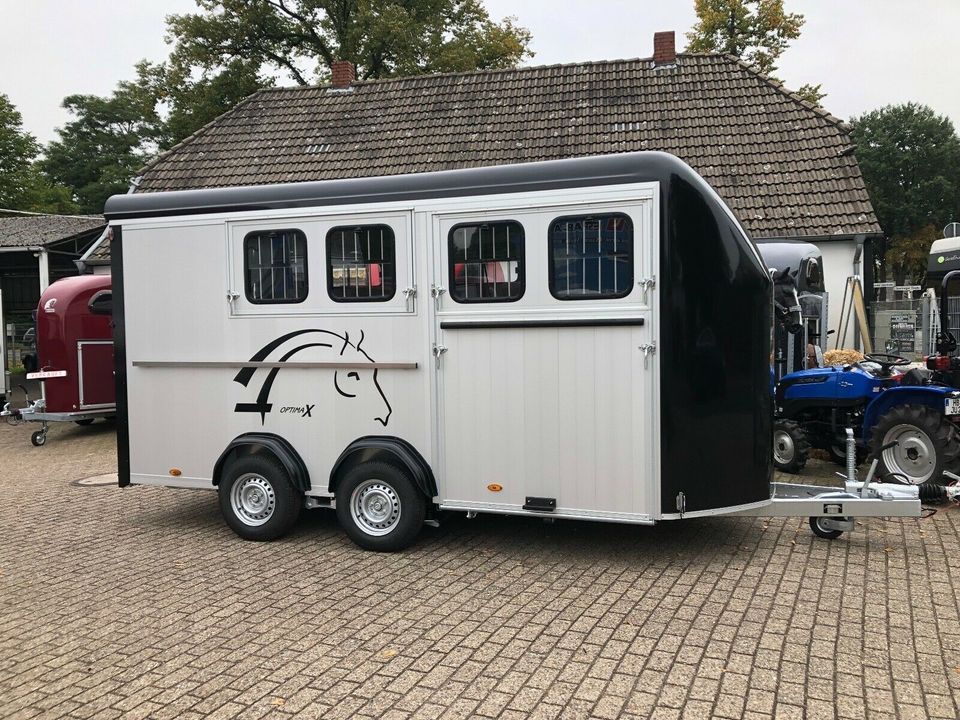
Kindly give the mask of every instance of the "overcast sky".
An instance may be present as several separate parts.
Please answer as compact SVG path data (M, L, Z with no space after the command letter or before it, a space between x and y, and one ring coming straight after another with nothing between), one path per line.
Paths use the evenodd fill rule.
M960 126L960 43L955 39L960 31L960 0L786 0L787 11L803 13L807 18L801 36L781 58L779 73L787 86L794 89L806 83L823 83L825 108L842 119L889 104L913 101L928 104ZM144 58L158 62L166 57L164 16L195 10L194 0L82 0L0 0L0 93L7 94L23 115L25 128L44 143L54 137L55 128L69 119L59 104L69 93L108 94L119 80L132 78L134 63ZM591 0L587 2L564 2L560 0L485 0L492 17L516 15L520 24L532 30L535 55L528 65L651 56L654 31L677 30L679 49L685 45L683 34L694 24L693 0Z

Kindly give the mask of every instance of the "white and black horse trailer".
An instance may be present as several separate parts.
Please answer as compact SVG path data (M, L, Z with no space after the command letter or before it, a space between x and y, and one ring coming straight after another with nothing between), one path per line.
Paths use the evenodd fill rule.
M771 508L770 279L756 248L729 209L701 177L674 156L652 152L387 177L116 196L106 203L112 241L120 483L217 489L226 522L245 539L272 539L288 531L303 508L334 508L350 537L366 548L389 550L406 546L439 511L483 512L650 524L660 520L729 513L798 514ZM905 508L883 514L918 514L917 500Z

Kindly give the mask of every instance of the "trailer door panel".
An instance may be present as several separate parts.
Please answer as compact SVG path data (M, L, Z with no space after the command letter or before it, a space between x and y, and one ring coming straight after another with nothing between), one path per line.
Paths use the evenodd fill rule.
M520 512L555 502L554 514L642 522L650 519L658 504L653 416L655 404L655 289L650 281L654 260L652 202L608 206L543 208L434 218L435 284L443 289L437 301L439 428L442 460L441 493L444 506Z

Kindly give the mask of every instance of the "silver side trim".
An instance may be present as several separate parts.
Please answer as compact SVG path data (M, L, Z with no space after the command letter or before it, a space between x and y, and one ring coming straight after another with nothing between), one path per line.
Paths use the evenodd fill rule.
M765 507L771 504L771 499L766 499L760 501L734 506L695 511L686 511L682 513L664 513L659 518L663 520L673 520L700 517L732 515L741 513L746 514L744 511Z
M263 368L326 369L387 369L410 370L419 368L417 362L379 362L357 363L313 362L258 362L236 361L140 361L136 360L131 362L134 367L155 368Z
M569 519L578 520L593 520L631 524L654 525L655 521L649 515L603 511L594 511L560 508L550 512L542 512L523 510L519 505L464 501L440 502L440 509L447 510L477 512L534 517Z

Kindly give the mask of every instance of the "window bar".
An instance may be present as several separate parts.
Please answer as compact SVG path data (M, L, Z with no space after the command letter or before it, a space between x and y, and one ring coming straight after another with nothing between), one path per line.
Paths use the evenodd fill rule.
M566 294L570 295L570 260L569 255L570 251L569 246L569 236L570 222L565 223L566 247L566 261L565 259L566 267Z
M298 280L297 273L297 261L298 239L295 234L291 242L292 249L291 272L292 276L294 294L293 298L299 298Z
M353 257L351 260L351 265L355 268L356 272L354 274L354 284L355 298L359 298L359 267L356 262L356 257L360 254L359 245L359 232L354 231L353 236L354 244L353 253Z
M600 221L598 218L597 223L597 230L598 234L597 241L598 247L597 252L598 274L598 293L602 294L603 290L602 281L602 258L601 235L601 230Z
M587 294L587 288L586 259L586 240L588 225L588 221L584 219L581 229L582 236L581 267L581 294Z
M348 297L348 292L349 274L345 262L346 255L345 246L345 231L340 230L341 240L341 255L339 259L339 266L341 270L341 297L345 299Z
M479 298L483 300L484 294L484 290L483 245L482 236L483 226L481 225L478 229L479 246L478 259L476 267L478 278Z
M466 228L460 228L459 232L461 233L463 252L463 269L464 291L464 295L465 299L469 299L469 266L467 248Z
M507 266L508 298L512 296L512 269L510 263L511 246L510 241L510 224L506 223L506 237L507 261L506 266Z
M259 235L257 238L258 262L258 267L257 269L259 281L259 297L256 290L254 293L254 297L259 300L263 300L263 275L262 252L262 246L263 236Z
M270 300L276 300L275 285L275 272L274 265L275 267L274 248L273 237L269 237L270 243L270 276L271 280L270 287Z
M385 289L386 285L385 270L386 263L385 260L385 249L384 228L380 227L380 245L379 268L380 294L382 298L386 297Z
M617 227L618 223L616 217L613 220L613 281L615 293L619 293L619 290L617 274L618 267L617 246Z
M282 261L284 266L282 272L283 294L283 299L285 300L289 299L287 291L287 275L289 264L288 265L287 248L287 237L286 233L281 234L282 250Z

